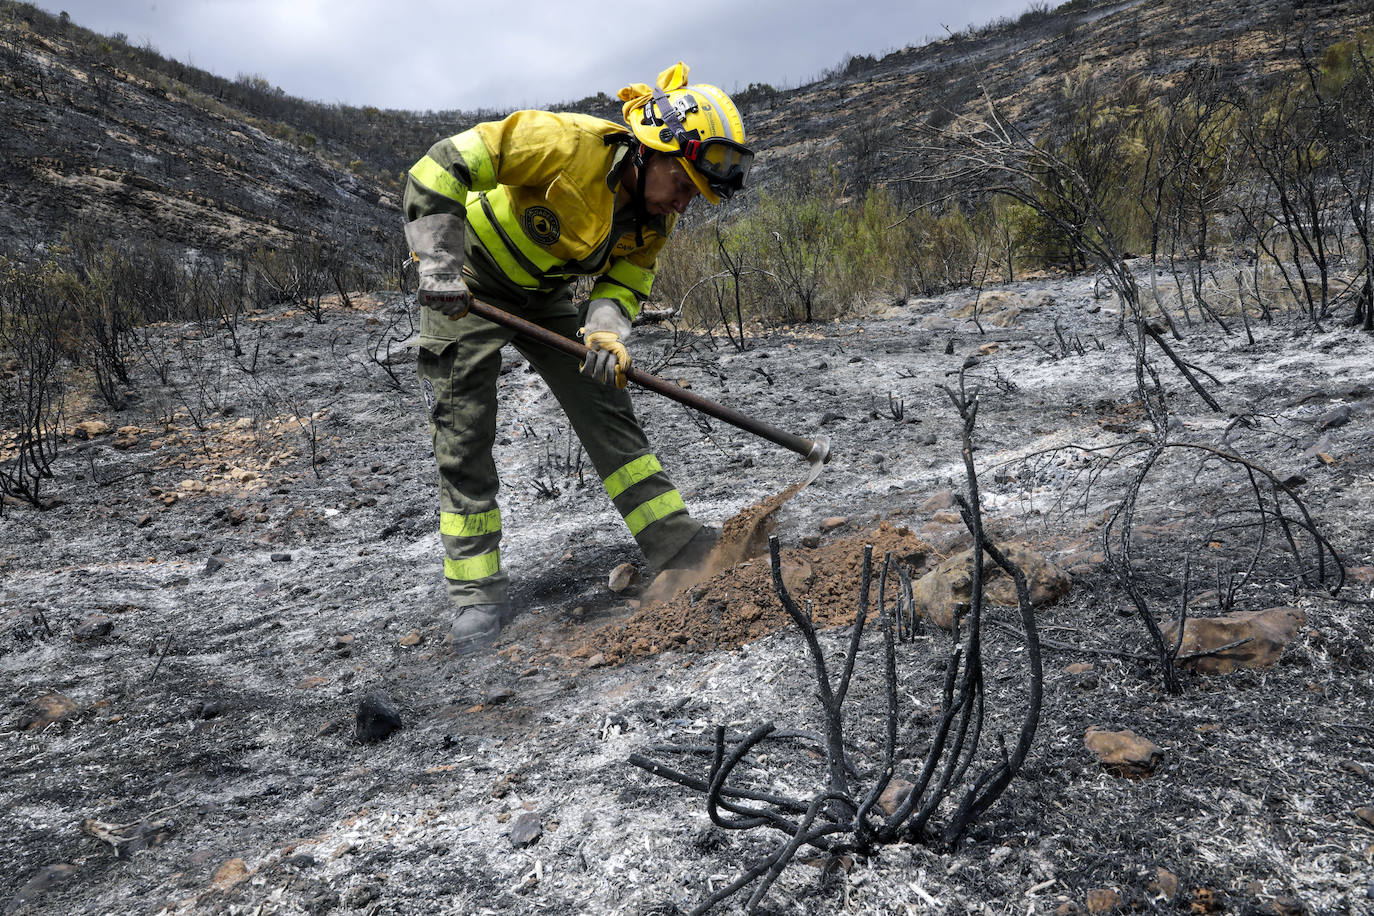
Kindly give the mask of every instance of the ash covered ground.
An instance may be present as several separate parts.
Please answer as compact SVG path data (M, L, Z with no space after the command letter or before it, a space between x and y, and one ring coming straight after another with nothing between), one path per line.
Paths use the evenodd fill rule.
M66 422L104 421L64 443L45 512L9 504L0 527L0 798L0 898L12 913L685 913L778 841L765 833L712 827L701 795L628 765L635 752L704 776L712 728L740 736L760 722L818 732L815 678L804 646L773 598L764 558L745 560L663 604L610 592L607 573L640 557L539 378L508 351L499 435L505 558L523 614L489 655L456 660L447 649L434 473L410 357L393 344L410 333L406 302L375 296L327 310L322 325L300 312L261 310L239 326L245 356L232 357L223 335L176 327L153 329L148 352L165 354L169 385L148 383L125 411L104 414L73 390ZM1238 609L1294 605L1307 620L1276 667L1211 678L1184 672L1182 696L1166 695L1135 610L1103 559L1100 530L1131 472L1091 473L1081 451L1124 444L1145 430L1128 343L1089 278L1047 278L974 293L901 303L875 318L755 333L747 351L654 327L638 331L634 352L669 378L797 434L830 436L835 457L819 478L776 512L776 532L836 655L848 638L863 544L898 550L917 574L970 543L948 497L965 486L957 416L940 384L980 386L976 460L993 535L1030 544L1072 573L1070 595L1037 614L1045 644L1045 709L1027 766L959 848L905 844L832 863L803 855L766 898L768 912L1003 913L1100 911L1360 913L1374 909L1374 827L1356 812L1374 805L1370 597L1371 409L1370 338L1351 329L1290 319L1240 328L1186 327L1178 352L1216 378L1214 413L1160 360L1178 439L1232 449L1291 481L1348 567L1339 598L1258 577L1235 596ZM1216 520L1252 499L1247 482L1224 467L1185 455L1166 459L1144 485L1137 515L1138 559L1154 611L1165 621L1188 555L1197 592L1225 590ZM805 464L770 445L641 391L635 404L660 455L697 516L719 524L804 478ZM904 729L917 760L939 692L950 637L930 626L899 649ZM1006 608L985 629L990 734L1015 730L1026 661ZM1133 728L1165 751L1147 779L1107 773L1083 746L1087 727ZM849 712L861 769L871 767L881 705L880 639L865 636ZM749 778L808 796L821 785L816 748L801 741L752 759ZM405 725L379 744L355 740L355 710L372 691L386 692ZM1275 538L1255 569L1281 568L1285 548Z

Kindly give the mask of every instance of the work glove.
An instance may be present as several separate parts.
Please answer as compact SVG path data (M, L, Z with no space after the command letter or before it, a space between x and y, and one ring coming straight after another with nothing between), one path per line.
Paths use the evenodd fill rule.
M468 313L471 296L461 273L464 259L465 222L453 214L438 213L416 219L405 225L405 236L413 257L418 264L418 299L421 305L437 310L451 319L459 319Z
M622 389L627 385L626 374L631 366L631 358L623 342L631 333L631 321L619 303L610 298L593 299L588 306L583 328L579 332L590 352L581 366L582 374Z

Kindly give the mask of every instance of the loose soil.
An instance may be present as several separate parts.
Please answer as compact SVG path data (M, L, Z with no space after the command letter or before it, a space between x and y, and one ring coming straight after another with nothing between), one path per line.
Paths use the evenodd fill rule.
M248 357L235 358L217 332L169 326L155 334L170 359L170 385L142 383L128 409L112 414L71 393L67 423L99 418L121 432L64 442L46 512L8 504L0 531L0 800L0 898L13 913L668 913L688 911L778 838L711 826L702 796L628 765L640 753L703 777L716 725L734 740L764 720L798 734L820 731L813 661L776 601L760 531L777 534L788 587L820 625L832 669L849 639L865 545L918 573L969 544L949 494L965 487L958 420L943 389L963 373L982 394L975 439L983 508L994 538L1027 542L1073 574L1070 596L1037 612L1045 653L1045 705L1028 764L963 845L899 844L868 858L793 864L766 899L768 912L996 913L1122 911L1363 913L1374 904L1374 748L1369 504L1374 497L1374 421L1367 335L1333 324L1316 330L1297 318L1256 325L1255 340L1194 324L1175 348L1216 377L1226 414L1214 415L1168 369L1173 439L1234 450L1271 468L1301 496L1346 563L1339 595L1295 582L1289 549L1269 527L1251 577L1240 583L1258 529L1242 524L1258 499L1242 472L1184 451L1170 452L1142 488L1131 551L1144 598L1165 624L1187 598L1193 615L1292 604L1308 621L1275 668L1210 678L1184 671L1182 696L1166 695L1137 611L1103 557L1103 523L1134 474L1132 444L1144 429L1127 344L1089 278L1046 278L988 291L904 302L873 318L755 333L744 352L705 338L663 374L798 434L830 436L835 456L815 482L783 499L806 475L797 459L730 427L702 427L679 406L639 393L635 405L663 461L698 518L723 526L733 553L665 599L611 593L605 579L616 564L642 561L542 382L515 356L503 369L498 447L506 558L520 615L489 654L456 660L448 649L432 463L410 357L377 344L409 336L410 306L387 296L329 309L319 326L301 313L263 310L240 330ZM991 609L984 634L987 717L978 768L996 760L999 735L1014 736L1025 704L1027 659L1013 609ZM922 759L953 644L930 627L898 647L902 768ZM862 782L881 765L882 639L875 627L863 635L846 722ZM754 786L809 799L823 780L816 745L800 737L755 754L739 777ZM1105 772L1082 742L1087 727L1129 728L1165 749L1155 773L1132 781ZM375 690L388 694L405 724L379 744L354 740L354 711ZM667 330L644 328L635 337L642 364L673 351ZM511 840L534 816L540 835L526 846Z

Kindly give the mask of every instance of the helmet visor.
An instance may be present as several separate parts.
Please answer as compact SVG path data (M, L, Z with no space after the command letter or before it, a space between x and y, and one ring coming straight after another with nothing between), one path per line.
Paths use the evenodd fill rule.
M710 138L697 142L689 142L683 152L684 158L704 177L714 190L726 197L743 188L754 159L754 153L745 146L723 138Z

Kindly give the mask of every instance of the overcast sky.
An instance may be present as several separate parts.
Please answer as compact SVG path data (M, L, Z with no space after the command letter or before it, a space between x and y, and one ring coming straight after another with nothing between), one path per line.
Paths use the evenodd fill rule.
M513 3L435 0L40 0L35 5L53 13L65 10L76 24L105 34L124 33L133 44L151 43L160 53L232 79L242 74L261 76L293 96L324 102L419 111L486 108L504 111L574 100L603 91L612 95L627 82L651 82L656 73L680 59L690 66L692 80L717 84L728 91L757 82L787 89L814 79L852 54L879 55L1003 16L1017 16L1032 0L881 0L841 3L830 0L695 0L673 3L610 3L599 0L525 0Z

